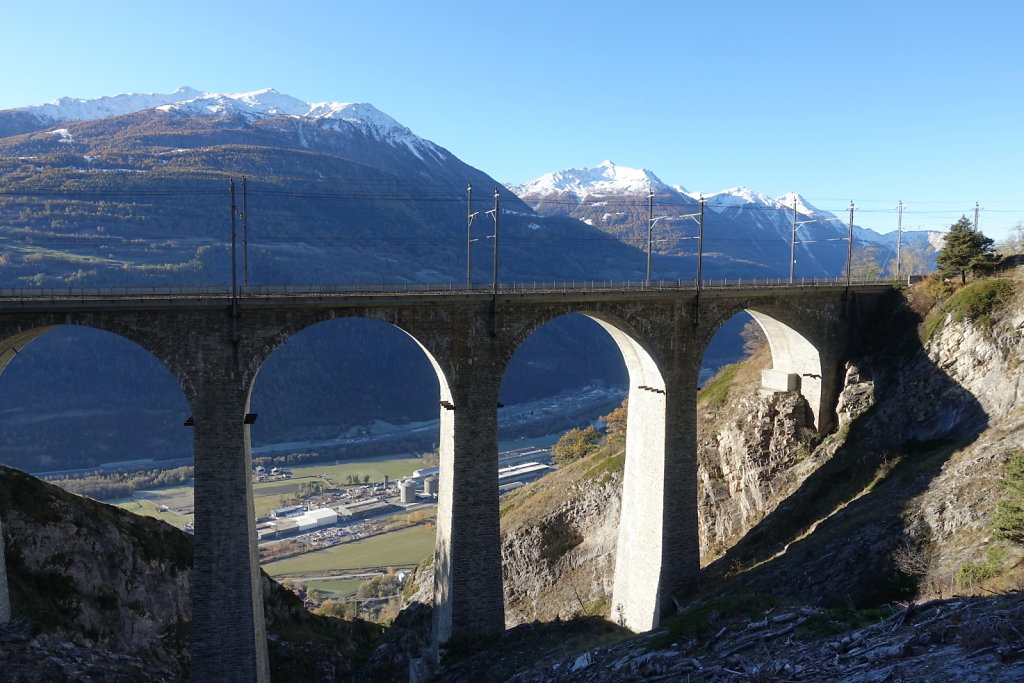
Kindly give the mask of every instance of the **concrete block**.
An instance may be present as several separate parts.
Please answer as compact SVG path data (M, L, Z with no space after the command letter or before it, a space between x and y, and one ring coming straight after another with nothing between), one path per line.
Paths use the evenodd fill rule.
M799 391L800 387L800 376L797 374L768 369L762 371L762 387L768 390L786 392Z

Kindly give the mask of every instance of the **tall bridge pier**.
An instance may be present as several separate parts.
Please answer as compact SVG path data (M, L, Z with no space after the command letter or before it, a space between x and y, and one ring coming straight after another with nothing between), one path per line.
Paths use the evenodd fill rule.
M262 590L254 525L249 428L245 420L251 388L261 365L279 345L304 328L332 318L363 317L390 323L417 340L440 379L440 472L434 594L434 640L502 631L504 623L497 484L497 402L502 376L515 350L535 329L561 315L579 312L595 320L615 339L629 372L629 404L624 481L611 618L638 632L652 629L698 583L696 397L700 363L709 340L726 320L744 309L751 312L768 335L776 375L805 394L820 430L831 426L850 325L861 305L875 301L890 284L864 286L754 287L696 291L688 289L514 291L497 296L475 292L431 292L415 294L251 295L232 306L223 296L89 297L14 298L0 301L0 370L33 339L59 325L84 325L113 332L135 342L161 360L180 383L191 408L194 426L196 519L192 589L192 673L195 680L269 681ZM0 611L7 590L0 580Z

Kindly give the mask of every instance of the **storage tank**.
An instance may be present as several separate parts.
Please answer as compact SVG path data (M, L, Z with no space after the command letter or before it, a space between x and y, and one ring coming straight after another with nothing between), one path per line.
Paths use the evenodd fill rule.
M400 503L412 503L416 502L415 482L408 480L403 480L399 482L400 498Z
M431 495L437 495L438 491L438 479L435 475L427 478L424 482L424 493Z

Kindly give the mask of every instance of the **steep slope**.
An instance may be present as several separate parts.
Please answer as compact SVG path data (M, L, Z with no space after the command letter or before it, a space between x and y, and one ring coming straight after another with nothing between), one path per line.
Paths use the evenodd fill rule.
M814 603L871 605L888 600L947 595L964 590L981 590L963 573L965 565L999 557L997 574L1016 571L1023 550L996 540L989 528L997 501L1002 497L1001 472L1014 451L1020 449L1021 405L1019 365L1024 358L1019 293L986 311L989 323L945 310L942 302L931 317L950 320L922 346L908 342L907 336L875 340L847 372L847 385L841 405L858 417L814 453L827 458L791 497L705 571L710 578L738 573L729 590L778 591L780 576L801 576L800 581L786 585L785 594ZM908 329L895 313L880 323L880 329ZM980 281L963 292L968 295L990 285ZM1005 280L1011 292L1016 281Z
M0 251L6 258L0 285L73 283L114 285L228 283L226 246L229 236L228 178L248 177L247 214L251 224L253 284L464 281L467 182L476 188L473 210L481 212L477 238L489 233L483 212L493 207L493 189L502 189L502 279L622 277L629 250L578 221L541 218L493 179L366 103L305 103L272 90L230 95L202 94L184 88L173 95L120 96L91 102L73 101L0 112L0 132L35 127L0 139ZM490 250L480 245L474 278L483 282L490 276ZM577 244L574 250L536 250L538 240Z
M0 635L0 670L5 681L78 680L85 674L96 680L171 681L188 680L190 603L191 537L164 523L67 493L18 471L0 466L0 516L14 624ZM351 675L357 650L370 647L379 630L375 625L331 619L308 614L295 596L267 578L263 584L273 680L305 681L318 674L341 680Z
M568 465L531 486L509 494L502 501L501 514L503 574L506 606L506 625L511 626L531 622L608 614L612 582L624 459L624 441L614 439L588 458Z

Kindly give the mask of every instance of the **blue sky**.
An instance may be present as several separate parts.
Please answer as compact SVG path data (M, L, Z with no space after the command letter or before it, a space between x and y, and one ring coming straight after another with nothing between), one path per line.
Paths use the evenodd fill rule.
M307 101L366 101L503 182L522 182L557 169L594 166L606 158L622 165L650 169L665 181L708 193L740 185L774 196L796 190L820 207L842 215L852 199L859 207L856 223L885 232L896 227L896 202L905 201L904 227L944 228L981 202L981 227L997 240L1024 218L1024 105L1024 4L1013 2L753 2L741 0L726 3L561 1L501 3L366 1L207 3L96 2L47 2L45 12L30 2L5 2L0 109L47 102L62 96L89 98L126 92L170 92L182 84L213 92L240 92L272 87Z

